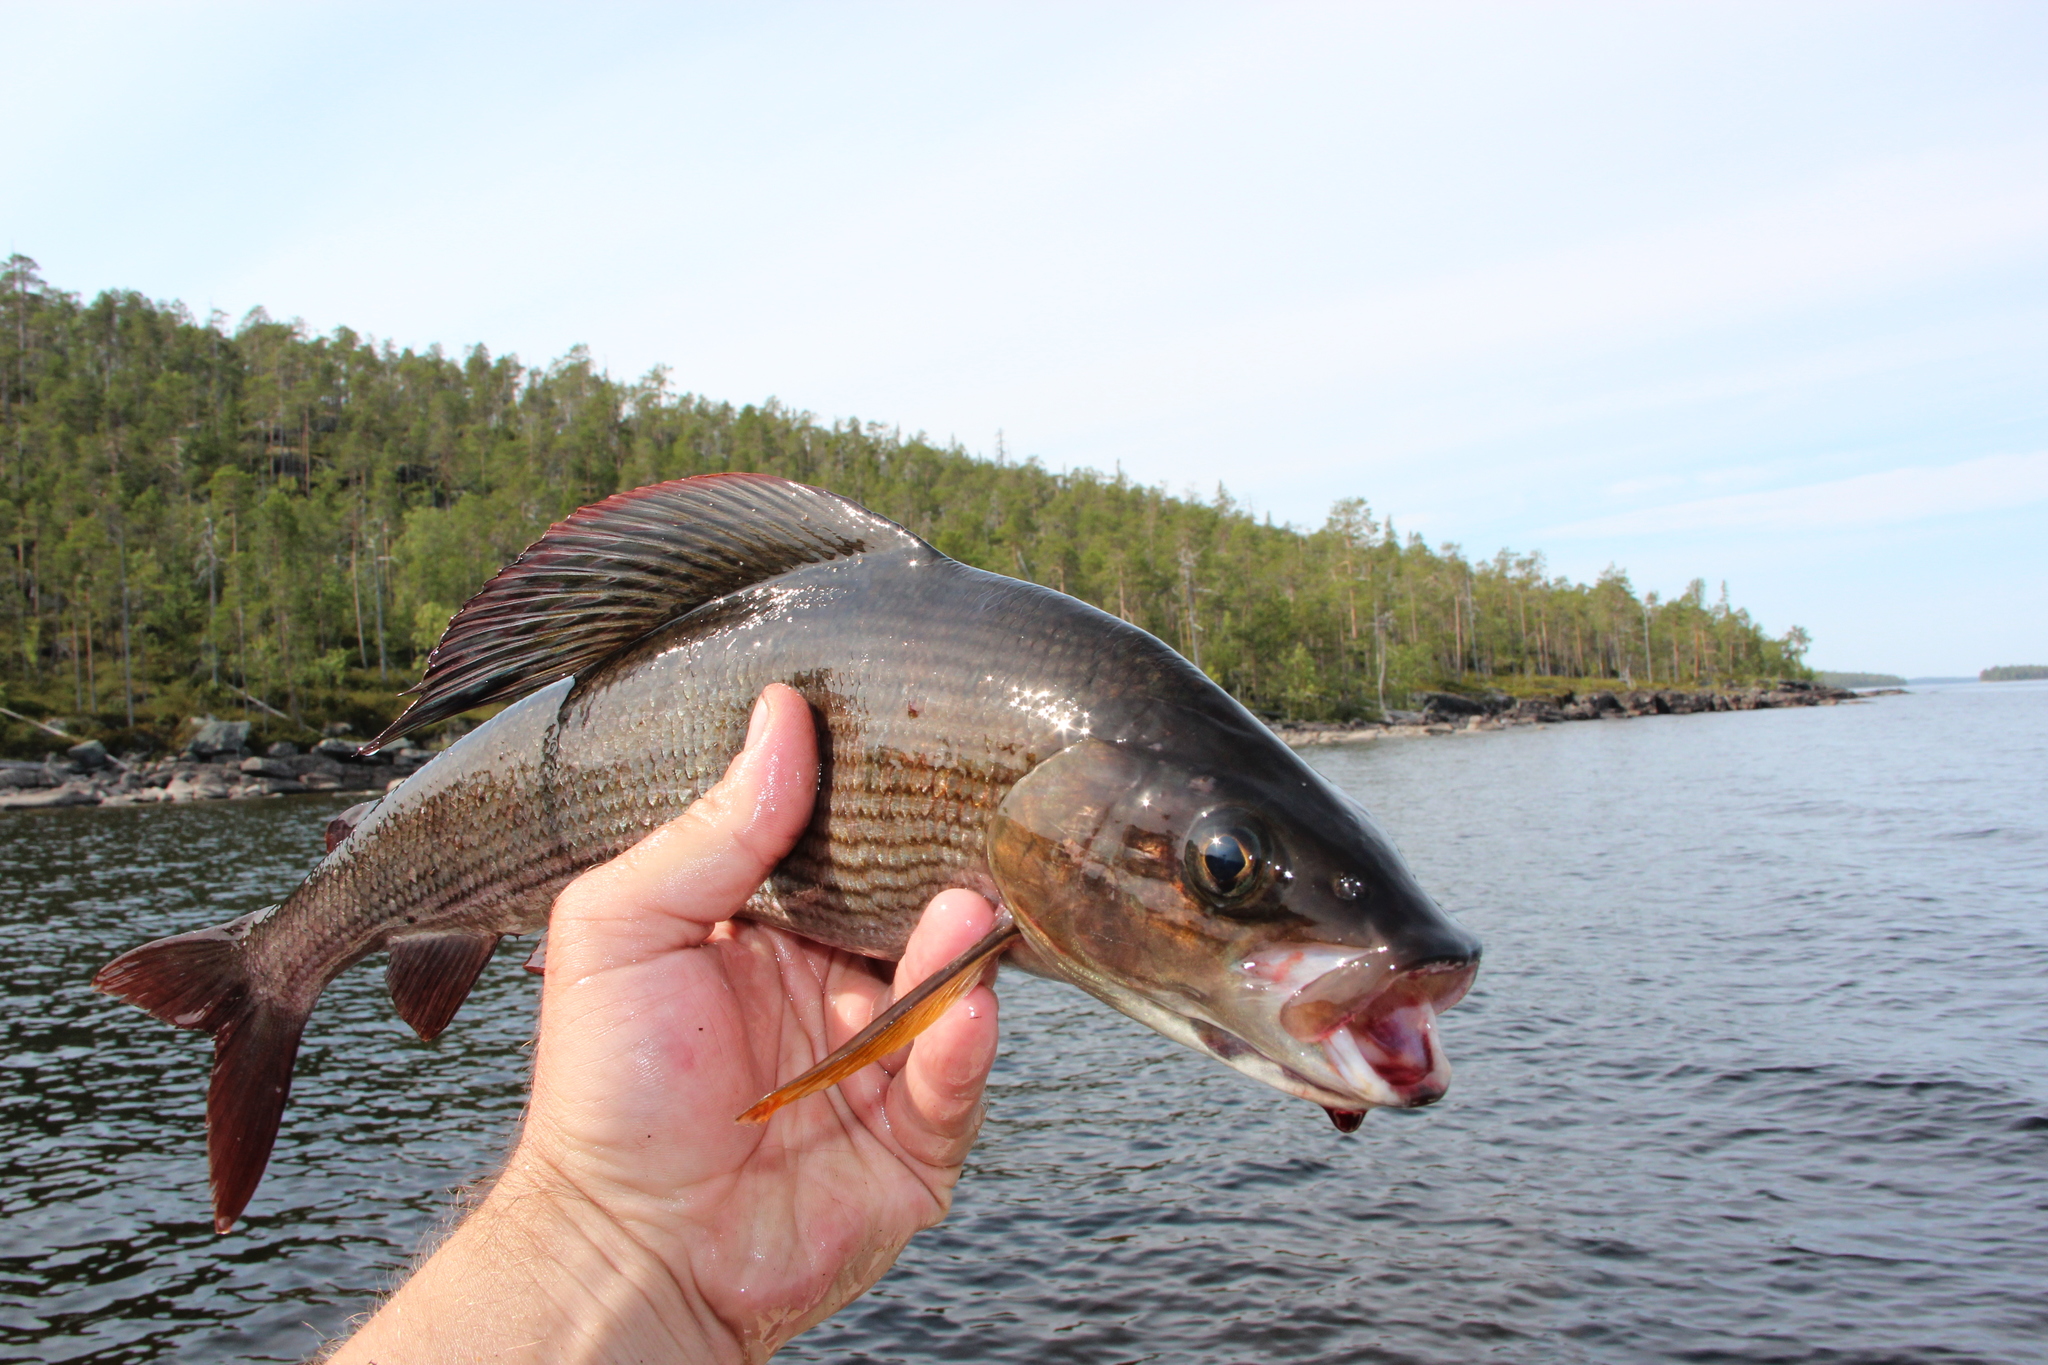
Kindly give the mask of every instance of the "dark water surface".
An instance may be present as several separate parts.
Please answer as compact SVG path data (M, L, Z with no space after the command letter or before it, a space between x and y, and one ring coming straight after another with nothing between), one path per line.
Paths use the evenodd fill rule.
M1941 689L1832 709L1641 719L1321 750L1315 760L1383 817L1434 894L1486 940L1480 984L1443 1026L1459 1077L1443 1105L1417 1114L1377 1114L1347 1139L1316 1110L1195 1057L1069 989L1005 976L1005 1038L987 1128L948 1226L921 1237L877 1291L785 1352L798 1361L1859 1362L2037 1362L2048 1358L2048 686L2005 684ZM207 1221L200 1119L208 1045L85 990L93 969L138 940L226 919L278 898L312 862L332 801L290 799L248 804L0 815L0 927L7 966L0 1030L0 1361L299 1360L367 1304L451 1207L450 1188L489 1171L519 1111L534 990L510 945L440 1044L411 1042L367 968L337 982L314 1017L276 1158L243 1228L217 1240Z

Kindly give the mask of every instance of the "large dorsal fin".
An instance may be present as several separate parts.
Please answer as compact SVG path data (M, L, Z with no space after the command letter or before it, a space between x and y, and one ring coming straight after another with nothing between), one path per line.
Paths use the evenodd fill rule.
M581 508L551 528L461 607L431 654L414 703L365 749L366 753L413 730L487 703L516 698L620 653L662 626L709 601L807 564L893 548L938 553L902 527L834 494L766 474L732 473L698 476L634 489Z

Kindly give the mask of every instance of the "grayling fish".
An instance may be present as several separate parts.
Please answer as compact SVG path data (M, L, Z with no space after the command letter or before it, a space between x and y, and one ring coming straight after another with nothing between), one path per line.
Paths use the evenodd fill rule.
M999 954L1028 971L1075 984L1164 1034L1281 1090L1324 1106L1347 1132L1369 1107L1431 1104L1449 1082L1433 1023L1471 984L1480 948L1423 893L1378 825L1210 680L1153 636L1066 595L961 565L891 522L834 495L767 476L734 473L681 480L616 495L560 522L462 608L430 659L416 701L376 743L489 702L522 697L332 835L340 842L281 906L133 949L99 972L95 986L216 1040L207 1124L216 1227L226 1231L251 1198L275 1141L305 1020L328 981L363 958L384 951L395 1009L425 1039L447 1026L502 936L538 932L563 884L675 816L717 779L742 744L753 699L772 681L798 689L820 717L821 785L811 826L742 913L836 948L894 961L928 899L950 886L977 889L1003 906L998 929L822 1064L748 1112L755 1120L904 1043Z

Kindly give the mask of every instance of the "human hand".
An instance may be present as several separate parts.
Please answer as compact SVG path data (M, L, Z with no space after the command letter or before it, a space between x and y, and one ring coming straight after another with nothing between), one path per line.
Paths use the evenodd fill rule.
M750 1104L842 1044L889 1004L892 992L867 960L731 916L788 850L808 821L817 777L811 709L792 689L774 686L757 703L746 747L719 784L673 822L564 889L551 920L533 1094L522 1136L497 1186L420 1271L333 1359L402 1362L483 1358L759 1360L866 1289L887 1269L912 1234L941 1220L981 1119L981 1094L996 1044L995 997L979 986L909 1049L753 1126L733 1121ZM974 944L992 927L994 908L973 892L947 891L927 907L895 976L903 992Z

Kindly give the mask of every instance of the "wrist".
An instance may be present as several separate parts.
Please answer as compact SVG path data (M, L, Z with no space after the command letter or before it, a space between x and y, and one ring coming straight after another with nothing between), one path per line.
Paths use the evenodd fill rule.
M676 1359L692 1363L737 1361L741 1354L721 1324L707 1310L687 1267L659 1254L626 1223L586 1194L558 1165L533 1153L522 1143L480 1209L494 1242L490 1252L533 1266L535 1289L548 1295L554 1317L573 1333L612 1344L589 1359Z
M376 1360L383 1365L428 1365L445 1360L542 1359L564 1363L661 1359L706 1365L743 1360L743 1347L708 1313L682 1267L669 1265L577 1189L556 1168L521 1147L485 1200L333 1359L339 1365Z

